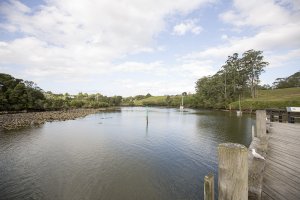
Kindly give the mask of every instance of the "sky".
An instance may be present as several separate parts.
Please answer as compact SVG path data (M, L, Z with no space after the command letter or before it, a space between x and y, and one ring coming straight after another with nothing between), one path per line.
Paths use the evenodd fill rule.
M33 81L45 91L75 94L79 92L98 93L109 96L117 95L130 96L149 93L153 95L172 95L184 92L195 93L195 82L201 77L211 75L217 72L225 62L228 56L237 53L241 56L243 52L252 49L263 51L264 59L270 63L261 76L262 84L272 84L276 78L289 76L300 70L300 0L235 0L231 1L213 0L106 0L0 0L0 73L7 73L19 78Z

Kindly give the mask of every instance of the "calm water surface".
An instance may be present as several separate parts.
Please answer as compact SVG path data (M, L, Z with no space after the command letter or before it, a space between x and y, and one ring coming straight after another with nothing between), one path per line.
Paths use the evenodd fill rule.
M74 200L79 199L129 200L136 199L203 199L203 177L212 171L217 177L217 144L224 142L236 142L248 146L251 138L251 126L254 122L250 116L236 117L234 113L213 111L193 110L186 112L180 112L176 109L148 108L149 122L147 126L145 108L122 108L120 112L102 113L71 121L47 123L39 127L7 132L0 132L0 199L70 199Z

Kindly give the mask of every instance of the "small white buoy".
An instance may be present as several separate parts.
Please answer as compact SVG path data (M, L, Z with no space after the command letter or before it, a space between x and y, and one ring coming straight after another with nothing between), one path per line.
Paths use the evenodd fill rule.
M265 159L264 157L257 153L255 149L252 149L252 153L255 158L266 160Z

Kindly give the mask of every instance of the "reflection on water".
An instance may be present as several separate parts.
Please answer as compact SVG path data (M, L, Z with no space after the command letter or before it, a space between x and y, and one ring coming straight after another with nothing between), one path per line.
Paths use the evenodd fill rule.
M180 112L176 109L148 108L148 122L145 108L122 108L121 112L101 113L72 121L46 123L42 127L21 130L12 132L0 132L0 199L203 199L203 179L210 171L217 175L217 154L216 149L218 144L224 142L235 142L250 145L252 119L248 116L238 117L228 112L223 112L199 110L188 110L188 112Z

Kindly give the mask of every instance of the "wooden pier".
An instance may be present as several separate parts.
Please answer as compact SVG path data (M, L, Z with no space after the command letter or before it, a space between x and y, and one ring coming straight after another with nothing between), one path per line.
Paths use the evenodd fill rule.
M219 144L218 151L219 168L218 179L218 200L230 200L234 199L245 200L279 200L283 199L292 200L300 200L300 124L283 123L266 121L266 111L262 110L256 110L256 128L252 127L252 142L248 149L242 145L238 144L228 143ZM205 176L204 193L204 200L214 200L213 185L213 176ZM256 150L260 155L255 153Z
M270 132L268 135L268 141L267 156L265 165L265 169L263 175L262 194L262 198L267 200L271 199L278 200L283 199L294 200L292 199L299 200L300 198L300 124L282 123L274 123L276 122L270 124Z

